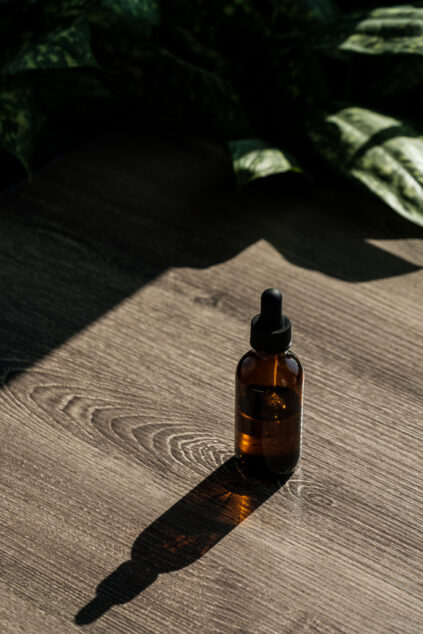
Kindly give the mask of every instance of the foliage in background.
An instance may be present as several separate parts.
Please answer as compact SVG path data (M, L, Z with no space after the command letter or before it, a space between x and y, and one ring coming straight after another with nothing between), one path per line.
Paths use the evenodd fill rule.
M419 136L423 94L423 8L419 5L381 6L376 2L354 2L345 0L157 0L0 0L0 29L3 45L0 55L0 145L5 155L17 157L27 171L103 123L110 123L129 108L143 121L153 116L172 125L228 141L239 185L261 177L283 172L320 173L323 165L366 186L400 214L423 226L423 136Z
M234 170L237 182L240 187L255 179L290 171L295 172L301 172L300 168L280 150L271 146L260 138L254 138L228 142L228 148L232 156Z

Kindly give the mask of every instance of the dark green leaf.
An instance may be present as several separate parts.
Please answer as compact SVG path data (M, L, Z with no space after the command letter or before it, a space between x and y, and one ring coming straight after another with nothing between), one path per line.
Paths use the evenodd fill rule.
M39 125L39 118L31 87L3 87L0 91L0 146L20 160L29 174L30 172L31 160L35 146Z
M228 142L228 147L232 157L234 171L238 186L242 187L249 182L259 178L291 171L298 172L302 170L284 153L279 149L271 146L263 140L258 138L252 138Z
M325 123L320 130L311 132L311 136L318 150L338 169L361 182L399 213L419 225L423 225L423 138L400 121L366 109L350 107L326 117Z
M150 35L152 28L160 24L160 8L157 0L98 0L93 2L90 7L90 22L95 25L105 29L115 28L116 26L146 35Z
M275 17L281 16L287 19L304 22L325 22L333 18L336 14L336 10L335 3L331 0L272 0L272 4L275 13Z
M159 24L160 17L159 4L157 0L100 0L97 4L109 10L116 15L124 17L127 19L138 20L155 25Z
M39 34L35 32L27 34L25 42L18 52L2 69L4 74L14 75L24 71L38 69L50 69L98 66L90 47L90 34L88 24L82 16L76 20L69 26L57 28L45 34Z

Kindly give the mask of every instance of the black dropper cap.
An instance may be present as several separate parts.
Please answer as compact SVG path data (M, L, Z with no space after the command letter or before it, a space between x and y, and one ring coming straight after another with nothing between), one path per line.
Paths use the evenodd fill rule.
M282 352L289 348L291 341L291 323L288 317L282 315L282 295L278 289L270 288L264 291L261 296L261 313L252 318L250 343L254 349L262 352L273 353Z

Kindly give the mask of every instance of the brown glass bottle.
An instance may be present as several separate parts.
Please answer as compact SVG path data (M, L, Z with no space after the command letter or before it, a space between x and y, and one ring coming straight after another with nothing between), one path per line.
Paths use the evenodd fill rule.
M302 412L304 373L300 361L289 349L291 342L291 325L289 319L282 315L282 295L275 289L267 289L262 295L261 313L252 319L251 342L254 348L241 357L236 370L235 439L235 453L238 466L244 475L262 479L273 479L285 474L292 473L300 459L302 438Z

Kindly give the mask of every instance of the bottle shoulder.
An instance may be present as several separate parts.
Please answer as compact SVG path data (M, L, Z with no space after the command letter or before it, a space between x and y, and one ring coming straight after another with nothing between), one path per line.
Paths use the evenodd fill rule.
M297 355L290 350L279 354L271 354L267 355L259 353L252 349L243 355L238 363L236 371L237 378L244 382L254 381L254 379L258 374L261 375L272 372L276 362L278 367L278 373L292 377L293 380L301 381L304 373L302 365Z

